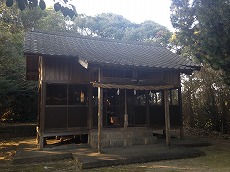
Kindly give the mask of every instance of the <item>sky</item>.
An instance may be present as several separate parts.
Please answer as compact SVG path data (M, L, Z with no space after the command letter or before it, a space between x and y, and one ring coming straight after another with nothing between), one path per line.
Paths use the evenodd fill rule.
M170 8L171 0L72 0L72 2L76 7L78 14L85 14L89 16L94 16L98 14L105 13L112 13L120 15L134 23L139 23L143 22L147 20L151 20L157 23L167 27L169 30L173 31L173 28L170 21ZM47 5L50 4L51 0L45 0L47 3Z

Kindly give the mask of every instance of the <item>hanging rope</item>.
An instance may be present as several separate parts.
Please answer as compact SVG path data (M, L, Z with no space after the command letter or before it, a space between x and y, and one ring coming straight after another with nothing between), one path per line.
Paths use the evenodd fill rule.
M139 90L158 90L169 89L181 87L177 85L172 85L156 86L148 86L132 85L128 85L112 84L106 84L94 82L91 82L92 86L94 87L98 87L112 89L112 88L115 89L124 89Z

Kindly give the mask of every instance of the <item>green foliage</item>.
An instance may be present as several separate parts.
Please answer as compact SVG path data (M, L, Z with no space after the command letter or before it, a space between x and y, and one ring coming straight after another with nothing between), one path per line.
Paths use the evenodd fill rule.
M221 0L192 0L194 1L186 0L172 0L171 11L171 20L173 25L176 30L175 36L176 38L178 47L182 48L187 47L192 54L198 59L202 62L210 64L212 68L223 71L223 77L228 85L230 85L230 25L230 5L229 1Z
M6 119L16 121L25 121L32 120L36 119L36 111L37 107L36 102L37 101L36 94L36 84L25 80L25 60L22 53L23 40L24 36L22 23L17 10L6 8L4 4L0 1L0 12L1 16L0 25L0 78L0 119Z
M66 32L70 31L70 20L69 18L65 18L60 12L55 12L51 9L47 9L45 12L46 14L38 21L37 28L34 29L37 29L51 31L51 30L53 31Z
M41 10L42 9L36 8L32 11L28 9L27 9L24 11L20 12L18 17L21 19L21 23L22 23L24 29L26 30L30 30L38 27L38 22L42 17L46 16L46 12Z
M89 35L98 36L104 38L109 38L122 40L137 41L145 41L161 43L161 44L166 45L169 43L169 39L171 35L170 31L165 27L158 24L152 21L146 21L140 24L137 24L133 23L119 15L114 14L110 13L105 13L95 16L95 17L80 15L75 19L73 26L73 30L79 32L84 35Z
M95 35L105 38L122 39L124 36L126 29L130 27L133 27L134 23L133 25L131 22L119 15L117 15L109 13L103 13L94 17L82 15L79 15L75 20L73 28L78 31L79 30L80 30L82 34L93 35Z
M36 94L36 84L25 80L25 60L22 54L22 46L24 34L22 32L17 34L12 34L9 32L5 32L5 35L0 37L1 42L4 42L0 49L0 69L1 73L0 78L0 118L15 121L19 121L24 122L30 120L36 120L36 111L37 107L36 102L37 101Z
M38 9L45 10L46 8L46 4L44 0L6 0L5 4L6 4L7 7L13 7L11 6L18 8L22 11L26 9L31 11L33 14L33 11L40 10ZM57 11L55 12L60 11L65 17L68 16L71 18L74 18L72 17L77 16L76 7L68 0L57 0L57 1L54 5L54 10Z
M69 18L64 18L60 12L54 12L51 8L43 11L39 8L35 8L32 10L27 9L21 12L15 7L7 8L1 0L0 5L0 73L0 119L10 122L20 122L35 121L37 113L37 83L25 80L26 69L26 65L25 58L22 51L24 36L24 31L34 29L40 29L50 31L67 31L70 29L68 24Z
M22 24L25 30L29 30L34 29L52 31L67 31L69 30L68 26L69 18L64 18L63 15L62 16L60 12L54 12L52 9L48 8L47 10L43 11L42 10L37 8L32 11L28 9L22 12L21 12L19 17L21 18Z
M19 15L19 11L17 9L13 8L6 8L5 4L2 2L0 2L0 28L1 30L0 35L3 36L4 36L4 33L8 31L12 33L16 33L22 29L22 26L20 20L18 16ZM4 45L2 44L1 44L2 46Z
M186 125L188 125L192 127L196 127L201 129L205 129L207 131L221 131L225 133L228 133L230 129L230 90L225 84L221 77L221 73L212 69L212 68L208 66L204 66L200 72L196 72L191 76L183 78L183 84L184 88L182 96L183 96L183 112L185 120Z
M172 37L171 41L174 49L181 55L192 59L195 58L204 64L204 66L201 72L195 74L184 80L183 104L183 109L185 117L185 121L191 126L201 128L206 130L221 131L228 134L230 127L230 98L229 100L230 92L229 88L230 84L230 26L230 5L229 1L221 0L172 0L171 11L171 20L176 31Z

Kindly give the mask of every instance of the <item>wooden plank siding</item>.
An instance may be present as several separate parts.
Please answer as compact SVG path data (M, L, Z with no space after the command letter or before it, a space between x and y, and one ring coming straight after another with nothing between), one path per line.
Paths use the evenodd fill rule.
M164 70L160 71L151 71L153 72L147 71L139 71L138 74L138 79L141 83L139 84L148 85L153 85L151 86L160 85L179 85L180 83L180 73L178 71L174 70L169 70L163 71Z
M173 85L179 85L180 83L180 71L170 70L162 71L164 70L158 71L160 70L152 71L141 71L131 70L133 74L133 76L132 77L128 77L124 75L120 74L114 74L113 72L117 72L117 70L115 71L112 70L114 69L106 69L106 72L110 71L110 73L113 73L114 77L109 77L108 74L104 74L102 78L100 83L109 84L128 84L133 85L131 84L137 85L150 86L154 86ZM130 69L127 70L130 71ZM121 70L124 71L126 70Z
M80 65L77 59L78 58L73 58L69 57L65 58L61 57L46 57L48 56L44 57L44 69L43 67L44 73L43 79L45 82L54 83L89 83L89 78L88 71Z
M37 75L39 74L38 70L39 66L38 67L39 63L39 56L37 55L27 55L26 58L26 79L29 80L33 80L37 81L39 76Z
M53 83L51 82L58 83L88 83L89 81L94 82L99 80L97 76L98 72L96 68L92 68L86 69L79 64L77 58L67 57L63 58L58 56L44 56L43 59L43 81ZM122 84L127 84L150 85L154 86L157 85L180 85L180 72L176 70L164 70L142 71L134 69L128 68L127 71L132 72L133 72L133 76L128 78L124 76L122 77L110 77L103 75L101 78L101 83L106 83L115 84L113 83ZM38 64L38 57L33 55L33 59L30 55L27 55L27 78L31 78L38 79L38 65L31 65L34 64ZM114 70L111 66L111 69L102 69L102 70L110 71L111 74ZM123 70L121 71L126 71L126 70L122 69L117 69L116 71Z

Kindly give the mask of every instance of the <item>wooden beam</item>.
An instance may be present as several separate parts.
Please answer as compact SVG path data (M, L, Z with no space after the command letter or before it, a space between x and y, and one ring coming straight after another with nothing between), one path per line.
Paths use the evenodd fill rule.
M102 132L102 125L103 109L103 88L99 87L98 88L98 153L101 153L101 148ZM98 76L98 82L100 82L101 78L101 71L99 67Z
M166 88L164 91L164 102L165 118L165 125L166 141L166 145L169 146L170 146L171 142L170 127L170 121L169 106L169 96L168 91Z

